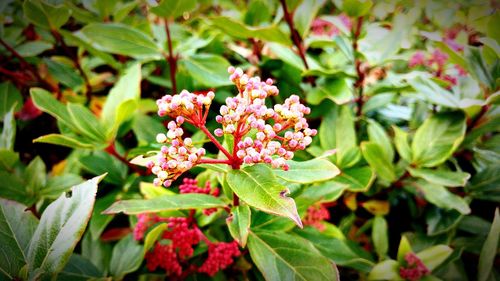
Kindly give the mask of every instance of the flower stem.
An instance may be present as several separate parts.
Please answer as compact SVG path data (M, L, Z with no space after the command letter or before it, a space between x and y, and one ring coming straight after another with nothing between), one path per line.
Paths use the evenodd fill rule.
M125 164L132 170L142 176L147 175L147 172L140 169L135 165L131 164L127 159L119 154L116 150L114 142L112 142L105 150L107 153L113 156Z
M231 154L230 154L210 132L206 127L207 126L203 125L199 127L222 153L223 153L228 159L232 164L233 158Z
M285 0L280 0L282 8L283 8L284 14L285 19L289 27L291 34L291 38L294 44L297 48L298 49L298 53L305 67L305 69L309 69L308 63L307 63L305 55L305 51L302 40L298 32L295 28L293 22L293 18L287 7L286 2Z
M177 94L176 76L177 64L177 57L178 56L174 55L171 38L168 21L167 17L164 21L166 34L167 36L168 51L169 51L168 55L165 55L167 61L168 61L170 73L170 77L174 94Z

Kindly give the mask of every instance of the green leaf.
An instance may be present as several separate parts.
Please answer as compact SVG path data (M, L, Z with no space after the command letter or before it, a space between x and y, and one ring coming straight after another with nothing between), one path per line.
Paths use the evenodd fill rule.
M437 206L448 210L453 209L465 215L471 212L470 208L467 202L461 197L452 193L442 186L419 180L412 184L416 187L422 192L426 200L433 204Z
M347 185L337 182L335 178L335 180L326 181L319 184L306 187L300 196L314 201L327 202L332 202L337 200L343 193L348 187Z
M251 219L251 211L248 205L240 205L232 208L231 215L226 219L226 223L228 227L230 233L234 240L236 240L240 246L244 248L246 246L247 240L249 234Z
M39 196L45 198L56 198L60 196L64 192L68 191L71 187L80 183L83 181L81 177L75 174L66 173L59 176L54 176L48 179L46 184L39 192Z
M19 154L11 150L0 148L0 170L12 170L14 165L19 161Z
M91 236L90 232L86 232L81 242L81 250L82 256L89 260L102 272L107 272L109 267L109 263L111 258L112 248L110 243L106 243L99 239L94 240Z
M116 158L102 151L97 151L87 156L82 157L78 160L84 169L94 175L98 175L107 172L108 174L104 181L117 185L124 185L127 177L127 172L128 170L127 165L120 161Z
M67 280L78 281L82 281L98 279L103 276L103 273L88 259L80 255L76 254L72 254L68 262L64 268L57 276L57 281L63 281Z
M490 200L500 202L500 168L496 167L488 167L488 168L476 174L472 179L469 186L470 194L472 197L484 200Z
M361 150L365 159L369 164L372 169L374 169L378 176L382 179L388 182L392 182L396 180L396 176L392 162L385 157L383 150L381 146L375 143L369 142L361 142Z
M394 143L397 150L401 158L408 162L412 161L411 149L408 140L408 133L396 126L392 126L394 133Z
M500 217L499 210L500 209L496 208L493 222L487 237L483 245L479 259L478 270L478 281L486 281L493 273L493 265L497 252L499 246L500 228Z
M465 117L464 113L438 113L427 119L417 130L413 139L412 148L413 162L416 166L425 167L434 167L446 161L452 154L460 144L464 138L466 128Z
M248 243L248 247L252 259L266 280L270 281L277 280L329 280L339 280L335 266L328 259L323 256L306 240L281 232L250 232Z
M172 0L163 0L156 6L151 8L150 11L155 14L161 17L174 19L182 15L195 9L197 2L196 0L186 0L182 1Z
M140 266L144 258L144 254L142 246L137 243L133 238L134 237L130 234L124 238L119 241L113 249L112 256L110 263L110 274L120 281L128 273L136 271Z
M133 100L136 104L140 98L141 90L140 92L141 72L141 63L135 63L126 69L123 74L110 91L103 106L101 117L108 130L115 132L124 120L123 118L119 118L120 114L124 112L128 117L133 115L133 110L122 111L120 107L127 101Z
M352 100L352 91L348 83L346 78L340 77L334 77L336 78L326 80L325 83L314 88L307 94L307 100L310 104L317 105L321 103L326 97L339 105L347 103Z
M360 17L366 15L370 12L371 7L373 6L373 2L370 0L343 0L341 8L343 12L344 12L351 17Z
M75 126L74 125L72 119L66 107L53 97L51 93L43 89L39 88L31 88L30 91L31 96L36 107L45 112L51 115L66 125L71 128Z
M106 142L105 130L103 126L93 113L88 109L84 106L80 104L69 103L67 106L68 111L73 123L80 132L87 137L93 140L100 142Z
M249 205L265 212L290 218L293 221L301 228L303 223L300 220L294 200L286 196L289 192L288 188L279 184L271 169L266 164L257 164L252 166L237 170L232 170L227 173L226 179L231 189L238 195L240 199L244 201Z
M46 185L46 177L47 177L45 164L42 159L37 155L29 164L26 169L24 173L25 185L25 189L27 193L34 196L34 197L38 197L38 194L42 188Z
M356 167L352 168L344 169L339 176L336 177L333 181L340 184L346 185L348 190L352 192L366 192L372 184L376 177L374 171L368 166L361 167Z
M95 147L93 144L82 142L81 141L69 136L58 134L47 134L49 135L42 136L37 138L33 140L34 143L38 142L43 143L47 143L51 144L64 146L72 148L91 149Z
M27 19L31 22L36 25L47 29L56 30L60 28L64 24L67 22L70 16L70 10L66 7L61 5L59 6L54 6L43 1L31 0L25 0L23 6L24 14Z
M107 214L113 214L122 212L126 214L130 214L151 213L155 212L176 210L193 209L203 209L225 207L226 205L223 201L213 196L204 194L178 194L176 195L170 195L162 196L147 200L139 199L125 200L116 202L102 213Z
M100 238L103 232L109 223L113 220L114 216L112 215L103 215L102 212L111 204L116 200L117 194L116 192L113 192L109 194L96 200L91 219L89 223L89 230L92 240L96 240Z
M316 249L320 251L324 256L328 258L336 264L339 265L352 268L365 273L369 272L374 265L374 264L369 253L364 251L360 246L353 242L348 240L335 237L326 234L326 230L322 232L312 227L307 227L300 230L295 228L294 233L299 235L301 237L306 239L312 243Z
M160 49L149 35L139 30L127 25L118 23L93 23L86 26L81 30L84 35L93 42L98 49L109 53L125 55L140 59L143 58L160 57L161 53Z
M257 27L253 27L247 26L240 22L228 17L215 17L211 19L211 24L221 30L226 34L239 39L243 39L254 38L264 40L262 41L275 42L288 46L292 45L288 35L281 31L278 26Z
M278 177L290 182L300 183L305 184L324 181L331 179L338 175L340 171L334 164L329 161L325 159L316 158L306 161L299 162L291 160L287 161L289 165L289 169L286 171L279 169L274 170L274 174Z
M56 81L74 90L76 90L84 84L84 81L79 72L73 67L67 64L62 62L55 59L51 59L45 58L43 61L47 66L49 73L54 77Z
M53 202L47 207L42 215L40 222L31 240L28 252L28 265L30 276L33 276L41 271L44 274L54 274L62 270L70 257L71 253L82 236L93 209L97 189L97 185L105 175L101 175L72 188L71 195L69 198L63 194L57 200Z
M168 229L168 224L166 223L162 223L157 225L152 229L148 232L144 240L144 254L145 254L153 247L155 243L161 236L166 229Z
M481 51L477 48L470 47L466 56L468 67L473 77L478 80L485 85L490 89L495 89L496 84L485 62Z
M388 229L387 222L383 216L375 216L373 220L372 231L372 239L375 250L380 259L383 259L387 254L389 245L388 236Z
M408 81L418 94L418 97L422 97L429 102L451 108L459 108L459 101L458 97L447 91L428 78L424 78L420 76L416 76L415 78Z
M394 158L394 151L389 137L382 126L374 120L370 119L368 121L368 126L367 130L370 142L378 144L381 147L384 154L384 158L389 160L391 163Z
M301 38L305 38L308 33L309 33L312 21L316 16L321 7L325 4L326 0L312 0L308 1L303 1L297 8L293 14L293 22L296 29L301 37Z
M375 265L368 275L368 280L403 280L399 275L399 271L400 265L397 261L393 260L385 260Z
M445 245L438 245L431 247L424 250L416 254L430 271L434 270L434 269L442 263L452 254L453 250L449 247Z
M19 54L20 55L24 57L32 57L37 56L53 47L50 43L42 41L30 41L16 47L16 50Z
M14 107L16 106L13 106L10 111L5 114L3 118L3 126L2 131L0 135L0 148L6 149L9 150L13 150L14 148L16 132L16 122L14 116Z
M19 91L12 83L8 82L0 83L0 118L2 118L7 112L11 110L15 104L14 112L20 110L23 104L23 100L21 95Z
M9 171L0 170L0 178L2 179L0 182L0 197L7 199L14 200L23 204L31 206L36 200L34 198L34 194L29 194L26 189L26 185L24 181L17 175Z
M413 252L412 248L408 240L405 235L402 235L398 249L397 255L397 259L401 264L404 260L404 258L407 253Z
M441 170L435 170L420 168L422 169L415 169L408 167L407 169L413 177L419 177L427 181L435 184L449 187L464 186L467 182L470 177L470 174L463 172L457 172Z
M8 279L15 279L21 269L27 262L26 255L30 240L38 224L38 221L34 215L30 212L25 211L26 207L18 203L0 198L0 243L3 249L0 252L0 272L7 275Z
M197 82L204 86L209 87L217 87L224 86L232 84L228 78L227 71L228 66L229 68L229 63L226 59L221 56L210 54L197 54L185 59L178 62L182 65Z

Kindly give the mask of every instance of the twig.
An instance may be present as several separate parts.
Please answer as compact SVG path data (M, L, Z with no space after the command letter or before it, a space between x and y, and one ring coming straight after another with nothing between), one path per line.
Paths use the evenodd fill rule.
M167 37L168 51L169 51L168 55L164 54L165 57L169 64L170 76L171 81L172 85L172 89L175 95L177 92L176 77L177 63L177 56L175 55L174 54L173 50L171 37L169 28L168 19L164 19L165 29Z
M72 60L75 66L84 80L84 83L86 88L86 92L87 104L89 104L91 100L92 96L92 88L90 82L79 61L78 55L77 54L73 55L73 54L65 42L63 37L62 37L60 33L55 30L51 30L51 33L56 40L61 46L65 52Z
M470 120L469 121L467 125L466 134L470 133L479 123L488 111L490 107L486 104L481 107L481 111L472 119Z
M149 174L147 172L140 169L135 165L134 165L128 161L125 157L121 156L116 150L114 143L113 141L105 150L107 153L113 156L119 160L123 163L127 165L130 169L142 176Z
M289 27L291 34L291 38L294 44L297 48L298 49L298 53L306 69L308 70L309 68L305 55L305 51L302 40L298 32L295 28L293 22L293 18L286 5L286 1L284 0L280 0L280 2L284 12L284 16L287 23Z
M355 60L355 68L357 76L358 77L353 86L358 90L358 96L356 99L357 106L357 110L356 115L361 117L362 113L362 108L364 104L363 95L364 88L363 87L365 77L365 73L361 67L362 61L357 57L358 46L358 42L361 32L363 21L363 17L359 17L356 23L356 27L353 34L353 41L352 46L354 54Z
M210 132L206 127L205 125L199 127L205 134L224 155L232 162L232 156L219 142Z

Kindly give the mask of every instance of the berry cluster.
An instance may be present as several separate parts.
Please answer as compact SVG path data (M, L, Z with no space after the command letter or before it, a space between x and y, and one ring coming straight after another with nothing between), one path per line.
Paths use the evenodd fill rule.
M400 267L399 272L401 277L406 280L415 281L419 280L424 276L425 276L431 273L428 269L419 258L415 254L410 252L405 255L405 260L408 266L404 267Z
M148 228L159 222L167 222L167 218L162 218L154 214L144 213L142 214L138 214L137 216L138 220L133 231L133 235L135 240L139 240L143 239L146 232Z
M233 258L241 255L237 242L233 241L228 243L223 242L213 243L209 245L208 253L208 257L201 267L199 267L198 272L202 272L207 274L210 276L214 276L218 271L226 268L233 263Z
M325 205L320 203L316 203L308 207L306 215L304 219L303 220L303 224L305 225L309 225L314 227L321 231L323 231L325 227L324 226L321 222L324 220L326 220L330 219L330 214L328 210Z
M184 178L183 180L183 184L179 185L179 190L181 194L190 193L194 193L212 195L216 197L220 196L220 192L219 188L215 188L212 190L211 186L210 181L206 181L205 186L203 187L199 187L198 185L198 181L195 179ZM207 216L213 213L218 209L214 208L211 208L209 209L204 209L203 212Z

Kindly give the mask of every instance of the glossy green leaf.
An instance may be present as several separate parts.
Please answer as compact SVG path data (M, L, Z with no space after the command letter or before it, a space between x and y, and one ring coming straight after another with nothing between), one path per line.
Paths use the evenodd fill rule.
M89 109L84 106L80 104L69 103L67 106L68 112L72 119L72 123L75 125L77 130L89 138L99 142L106 142L105 130L103 126L97 118Z
M471 210L467 202L461 197L452 193L442 186L423 181L420 181L413 183L423 194L426 200L435 205L441 208L448 209L448 210L452 209L456 210L462 214L469 214Z
M46 185L39 191L39 195L44 198L51 198L55 199L61 195L61 193L68 191L71 187L80 183L84 180L78 175L69 173L65 173L58 176L54 176L47 179Z
M252 166L237 170L231 170L226 177L228 183L231 189L238 195L240 199L244 201L249 205L263 211L273 214L287 217L294 221L300 227L302 227L302 223L298 214L294 200L286 196L289 192L288 188L279 184L271 169L266 164L257 164Z
M293 14L293 18L294 26L299 34L303 39L310 31L311 25L321 7L325 4L326 0L312 0L308 1L302 1Z
M14 115L14 107L16 106L13 106L10 111L7 112L3 117L3 126L2 131L0 135L0 148L9 150L13 150L14 148L15 139L16 133L16 121Z
M21 56L26 57L30 57L37 56L53 47L50 43L42 41L30 41L16 47L16 50Z
M408 140L408 133L396 126L392 126L394 133L394 143L398 153L401 158L408 162L412 161L411 149Z
M110 215L106 215L102 214L105 209L116 200L117 195L116 191L103 197L97 199L93 210L91 219L89 223L89 231L91 236L93 240L99 239L104 231L108 224L113 220L114 216Z
M31 206L37 200L33 198L33 194L28 194L24 180L17 175L9 171L0 170L0 178L2 179L0 182L0 197L7 199L16 201L21 203L27 205Z
M418 95L423 97L426 100L430 102L435 104L440 105L451 108L459 108L459 99L451 93L447 91L428 78L423 78L420 76L418 76L413 79L408 81L410 85L414 88Z
M301 237L306 239L311 242L318 251L336 264L342 266L352 268L365 273L369 272L374 265L371 255L367 252L366 252L357 244L347 240L327 235L327 229L322 232L312 227L307 227L301 230L295 228L294 233L297 234Z
M66 7L61 5L57 6L52 5L44 1L30 0L25 0L23 6L24 14L27 19L34 24L41 27L48 29L58 29L67 22L70 16L70 10Z
M240 246L244 248L246 245L249 233L251 220L251 212L250 208L246 205L240 205L232 208L231 215L226 219L226 223L228 227L230 233L234 240L236 240Z
M400 265L397 261L393 260L385 260L375 265L368 275L368 280L403 280L399 275L399 271Z
M499 210L500 209L496 208L493 222L487 237L483 245L479 259L478 270L478 275L477 280L482 281L488 280L489 276L493 274L493 269L495 257L497 256L497 250L499 246L500 228L500 217Z
M462 113L455 112L457 113L442 113L436 114L426 120L417 130L414 137L411 148L412 148L413 163L418 166L423 167L433 167L438 165L447 160L460 144L463 140L466 128L465 119L465 115Z
M307 97L307 101L311 104L316 105L321 103L326 98L331 100L337 104L344 104L352 100L352 90L347 82L347 79L342 77L337 77L333 79L327 79L323 85L320 85L308 92Z
M135 63L126 69L123 74L110 91L105 102L102 110L101 117L104 123L111 132L115 132L124 120L122 118L118 118L121 112L126 112L127 117L133 116L133 110L128 110L124 111L119 107L126 102L131 100L137 103L140 97L140 83L142 78L141 73L141 64Z
M476 174L472 179L469 184L470 194L472 197L484 200L488 200L500 202L500 169L497 167L488 167L488 168Z
M207 87L217 87L224 86L232 84L227 75L227 69L229 66L229 62L224 58L220 56L211 54L197 54L183 60L179 61L180 66L184 67L191 76L199 83Z
M166 229L168 229L168 224L166 223L162 223L157 225L149 231L148 232L144 240L144 254L145 254L152 248L153 248L156 242L161 236Z
M168 195L146 200L138 199L125 200L116 202L103 212L105 214L113 214L122 212L126 214L132 214L147 213L176 210L195 209L203 209L225 207L226 205L223 201L213 196L204 194L179 194L177 195Z
M112 255L110 263L110 274L119 280L121 279L128 273L136 271L140 266L144 258L144 254L142 246L137 243L133 238L132 234L129 234L118 242L113 249Z
M368 126L367 130L370 142L378 144L381 147L384 154L384 158L391 162L394 158L394 150L391 141L384 128L378 123L374 120L370 119L368 122Z
M274 174L278 177L290 182L293 182L305 184L323 181L331 179L338 175L340 171L334 164L329 161L325 159L316 158L311 160L299 162L290 160L286 162L289 164L289 169L286 171L279 169L274 170Z
M53 96L50 92L40 88L31 88L30 91L31 96L36 107L45 112L46 112L54 117L58 120L62 122L70 128L74 126L72 119L68 111L68 109L55 98Z
M0 170L12 170L13 166L19 161L19 154L11 150L0 148Z
M365 15L369 13L374 3L370 0L343 0L341 8L343 12L352 17L360 17Z
M8 82L0 83L0 118L2 118L7 112L11 110L14 105L15 105L14 111L16 112L21 108L23 104L23 100L21 95L19 91L12 83Z
M89 155L79 158L79 163L82 165L83 169L89 172L94 175L98 175L107 172L108 174L103 181L117 185L122 185L125 183L128 169L126 164L125 164L109 154L102 151L97 151Z
M434 269L442 263L452 254L453 250L453 249L445 245L438 245L431 247L424 250L416 254L430 271L434 270Z
M27 193L31 195L36 197L42 188L46 185L47 175L46 170L46 166L42 159L37 155L29 164L26 168L24 173L23 178L25 182L25 189Z
M74 67L67 64L56 59L47 59L47 58L43 60L46 65L51 76L52 76L60 83L74 90L76 90L83 85L84 81L80 74Z
M91 149L95 148L96 147L92 144L87 142L80 142L82 141L69 136L58 134L47 134L49 135L42 136L37 138L32 141L34 142L47 143L51 144L64 146L72 148Z
M333 181L340 184L346 185L348 190L352 192L366 192L372 184L376 177L374 171L368 166L361 167L356 167L352 168L344 169L339 176L336 177Z
M397 259L401 264L404 260L404 258L407 253L413 252L412 248L406 236L407 235L402 235L399 245L397 255Z
M347 185L340 183L335 180L326 181L319 184L306 187L302 193L301 196L309 199L314 201L325 202L332 202L337 200L343 193L348 187Z
M35 231L38 224L38 221L34 215L29 211L25 211L26 207L18 203L0 198L0 242L3 248L0 252L0 271L10 279L17 277L20 270L28 261L26 257L27 251L31 237Z
M124 24L114 23L93 23L86 26L81 30L84 35L93 42L98 49L111 53L129 56L136 58L154 57L158 57L162 54L160 49L149 35L130 26Z
M387 254L389 245L388 236L388 229L387 222L383 216L376 216L373 218L372 233L372 239L375 250L380 259L383 259Z
M103 273L88 259L80 255L76 254L72 254L68 262L62 271L58 275L56 280L59 281L71 280L74 281L85 281L91 279L97 279L103 277Z
M248 243L248 247L252 259L266 280L270 281L279 280L326 280L330 281L339 279L335 265L317 251L307 240L281 232L250 232Z
M412 176L421 178L427 181L432 183L449 187L464 186L467 182L470 177L470 174L463 172L456 172L443 170L439 170L425 169L424 168L418 169L410 168L409 166L408 170Z
M467 50L469 51L466 57L468 68L473 76L486 86L491 89L495 89L496 84L484 60L483 55L480 49L471 47Z
M31 240L27 256L30 276L43 272L43 274L55 274L63 269L76 245L82 236L92 212L93 207L97 190L97 185L105 175L101 175L72 188L71 197L62 195L48 206L43 213L38 226Z
M196 7L197 1L195 0L175 1L177 0L162 0L157 6L150 8L151 12L161 17L168 18L176 18L182 15L195 9Z
M81 250L82 256L89 260L102 272L107 272L108 270L112 252L112 245L103 241L99 239L94 240L91 236L90 232L86 232L86 233L81 241Z
M386 158L381 146L375 143L369 142L361 142L361 150L365 159L369 164L372 169L376 172L378 177L388 182L392 182L396 179L396 175L391 161Z

